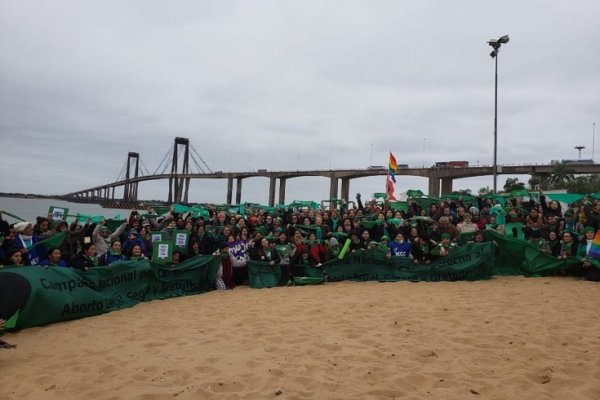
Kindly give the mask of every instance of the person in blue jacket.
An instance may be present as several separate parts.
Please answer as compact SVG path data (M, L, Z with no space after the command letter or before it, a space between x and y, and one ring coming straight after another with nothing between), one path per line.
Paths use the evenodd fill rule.
M66 267L66 263L62 259L62 254L59 248L51 248L47 253L47 258L42 261L39 265L45 268L52 267Z
M144 242L139 236L139 232L135 229L128 230L128 237L126 241L122 245L122 250L124 254L130 256L134 245L139 245L143 253L145 249Z
M389 246L393 257L394 256L403 257L408 258L411 253L411 243L405 240L403 233L398 233L393 241L389 241Z
M20 222L14 225L17 232L17 234L13 242L14 248L19 249L23 256L23 261L25 265L36 265L40 263L39 255L36 248L33 246L40 240L33 232L33 224L26 222Z

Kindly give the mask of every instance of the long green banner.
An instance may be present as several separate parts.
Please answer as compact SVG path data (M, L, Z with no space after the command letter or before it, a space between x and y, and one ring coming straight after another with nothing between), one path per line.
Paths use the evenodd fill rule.
M341 260L336 258L322 265L322 269L311 267L305 267L304 276L316 278L327 276L327 282L333 282L346 280L359 281L379 281L383 282L404 280L413 281L445 281L489 279L493 275L494 261L493 243L473 244L462 246L445 257L434 261L429 264L415 264L407 258L396 257L388 258L381 252L374 250L367 250L350 253ZM270 266L266 263L250 261L248 265L250 288L262 288L276 286L279 280L280 272L278 266Z
M214 289L216 277L220 261L216 256L197 256L186 261L173 268L166 267L144 261L117 263L110 267L93 268L86 272L74 269L57 267L45 269L37 266L8 268L0 269L0 318L8 319L13 316L7 325L7 329L18 329L43 325L54 322L81 318L133 306L139 302L207 292Z
M569 265L580 264L582 261L574 257L570 257L560 260L553 256L542 252L534 245L525 241L509 236L504 236L494 231L490 230L485 232L488 240L492 240L496 247L496 252L494 268L494 275L523 275L529 277L546 275L552 272L562 269L566 269Z

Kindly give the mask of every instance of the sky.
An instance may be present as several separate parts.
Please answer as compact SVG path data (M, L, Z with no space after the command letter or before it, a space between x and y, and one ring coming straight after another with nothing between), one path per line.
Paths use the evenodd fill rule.
M212 171L228 171L364 168L370 165L386 165L391 150L400 164L432 166L436 161L468 160L472 166L493 164L494 64L487 41L509 34L510 42L501 48L498 61L498 164L542 163L579 157L575 145L585 146L581 158L600 158L600 127L595 141L593 123L600 122L600 22L600 2L596 0L480 1L226 1L22 1L0 0L0 192L62 194L116 181L131 150L139 153L145 168L154 173L177 137L186 137ZM287 180L286 201L329 199L329 179L313 177ZM193 180L190 189L191 202L225 202L226 180ZM267 203L268 178L244 179L242 201ZM350 196L385 191L385 176L351 180ZM139 198L167 200L167 181L140 183ZM453 190L492 187L492 176L455 180ZM427 188L426 178L398 177L396 192ZM509 176L499 175L499 188Z

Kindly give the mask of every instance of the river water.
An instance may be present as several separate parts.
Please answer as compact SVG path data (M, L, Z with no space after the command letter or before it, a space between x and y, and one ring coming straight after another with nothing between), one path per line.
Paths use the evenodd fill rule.
M35 223L37 216L41 216L46 217L50 206L68 208L68 214L71 215L81 214L93 216L101 215L108 219L113 217L118 213L123 220L129 216L131 209L110 209L104 208L97 204L87 203L76 203L53 199L30 199L16 198L0 197L0 211L6 211L20 217L29 222ZM1 217L11 223L19 221L5 214ZM70 218L69 222L74 219Z

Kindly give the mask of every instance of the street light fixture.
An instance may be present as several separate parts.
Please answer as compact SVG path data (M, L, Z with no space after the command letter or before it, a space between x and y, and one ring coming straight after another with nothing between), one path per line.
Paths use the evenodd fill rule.
M595 122L591 125L593 125L593 133L592 150L592 163L595 163L595 128L596 124Z
M498 81L498 56L499 50L502 44L507 44L509 41L509 35L505 35L497 39L492 39L487 42L493 49L493 50L490 54L491 57L495 59L495 93L494 116L494 143L493 166L493 187L494 193L497 193L497 177L498 173L497 168L497 103Z

